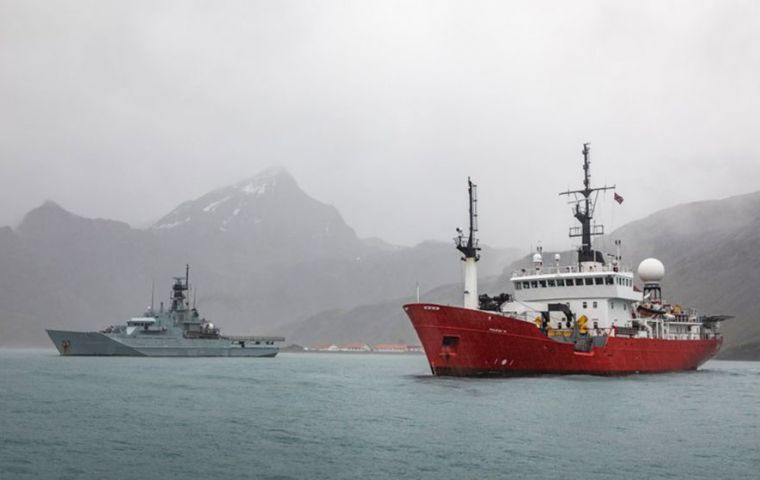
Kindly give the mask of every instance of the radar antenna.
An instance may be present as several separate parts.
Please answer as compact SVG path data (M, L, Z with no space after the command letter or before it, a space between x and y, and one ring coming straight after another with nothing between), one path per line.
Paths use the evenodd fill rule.
M584 188L580 190L562 192L558 195L573 195L575 204L574 213L575 218L581 223L581 227L570 227L569 238L581 237L581 246L578 251L578 262L598 262L604 264L604 258L602 254L592 250L591 237L604 234L603 224L591 224L599 191L613 190L616 186L591 187L590 178L590 152L589 143L584 143L582 152L584 157L584 178L583 182ZM593 201L590 195L594 194Z

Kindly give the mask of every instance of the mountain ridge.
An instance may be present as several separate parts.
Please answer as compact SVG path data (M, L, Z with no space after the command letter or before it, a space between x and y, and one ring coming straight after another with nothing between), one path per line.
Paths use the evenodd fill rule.
M281 169L270 170L178 205L150 228L138 229L116 220L90 219L75 214L51 201L29 211L17 228L0 230L0 267L4 267L4 289L0 290L0 344L48 345L43 328L98 329L133 316L147 303L151 283L156 282L160 300L165 281L184 270L184 265L190 262L200 310L230 334L278 333L279 326L330 309L350 309L359 305L396 297L413 290L416 281L425 285L457 279L458 264L446 261L454 255L443 243L423 243L414 247L396 247L376 240L364 241L345 223L336 208L318 201L302 191L290 174ZM235 217L249 219L223 229L219 228L236 208L241 208ZM189 211L192 219L174 228L152 228L186 218ZM508 250L495 250L496 255L511 255Z
M16 228L0 227L0 308L0 344L46 344L43 331L47 327L93 329L120 322L139 311L138 305L146 303L153 280L159 286L190 263L199 287L199 308L229 333L279 333L286 329L295 341L304 342L330 337L369 341L414 340L413 332L404 317L399 302L409 301L417 283L423 287L425 299L455 304L461 302L459 255L448 242L426 241L410 247L394 246L380 239L359 239L336 208L309 197L285 169L270 170L180 204L149 228L139 229L120 221L80 217L49 200L28 212ZM692 202L664 209L618 228L609 236L623 240L624 261L634 266L646 257L657 256L667 265L663 288L666 299L696 307L705 313L728 313L738 317L725 323L725 354L756 358L760 351L760 325L752 299L760 278L760 196L760 191L721 199ZM510 290L508 275L526 260L514 249L484 248L479 266L482 292L497 293ZM191 219L169 228L158 228L186 218ZM224 223L238 209L233 221Z

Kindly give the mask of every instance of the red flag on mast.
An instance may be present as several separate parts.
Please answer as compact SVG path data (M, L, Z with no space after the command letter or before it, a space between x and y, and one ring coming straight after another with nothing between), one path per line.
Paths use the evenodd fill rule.
M615 192L614 195L614 199L618 204L622 204L624 200L624 198Z

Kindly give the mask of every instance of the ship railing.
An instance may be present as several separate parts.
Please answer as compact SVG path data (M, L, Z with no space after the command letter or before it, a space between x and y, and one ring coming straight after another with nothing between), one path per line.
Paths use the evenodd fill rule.
M471 237L462 235L454 238L455 243L457 247L466 247L469 243L470 238ZM473 247L478 248L479 248L479 239L473 237Z
M219 337L226 340L240 342L238 341L248 342L252 341L267 342L284 342L286 338L278 336L234 336L225 335Z
M693 333L671 333L665 334L662 338L669 340L698 340L703 338L702 333Z
M514 312L493 312L508 316L511 318L528 322L532 324L536 324L537 328L540 328L536 322L542 319L541 312L537 310L533 311L530 311L518 313ZM591 327L587 327L587 332L593 336L616 336L618 327L614 326L608 327L599 327L595 328ZM573 327L565 328L562 327L558 328L551 325L551 322L547 327L547 332L570 332L574 331ZM563 333L554 333L555 336L568 336ZM562 320L561 323L564 324L566 320Z
M568 265L566 266L543 266L539 268L524 268L520 270L516 270L512 272L512 277L525 277L550 274L587 273L609 273L613 272L618 273L629 273L633 270L627 267L607 265L596 267L588 267L582 268L577 265Z

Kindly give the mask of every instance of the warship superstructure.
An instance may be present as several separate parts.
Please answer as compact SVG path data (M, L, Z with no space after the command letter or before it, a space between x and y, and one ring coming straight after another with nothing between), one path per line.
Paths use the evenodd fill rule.
M165 309L162 301L158 311L151 305L142 316L129 319L125 325L111 326L103 330L86 332L82 331L46 330L61 355L68 356L146 356L169 357L275 357L279 350L279 343L284 341L284 337L264 336L223 336L219 328L201 316L195 306L190 304L188 293L190 289L189 276L189 265L184 277L175 277L170 296L169 307Z
M622 264L619 250L620 242L616 240L617 254L606 256L592 247L591 237L603 234L603 225L591 225L597 193L614 187L591 187L589 146L584 144L584 184L582 189L560 193L573 197L573 215L582 225L570 229L570 237L581 238L576 261L563 265L559 253L554 256L554 262L545 265L541 248L532 256L532 266L512 273L513 294L478 295L476 265L479 259L476 186L469 182L470 214L469 236L460 230L455 242L464 262L464 307L423 303L408 304L404 307L422 343L433 374L457 376L496 376L550 374L583 374L606 375L694 370L717 353L722 343L718 326L728 315L701 316L694 310L664 300L660 287L666 270L659 260L650 257L639 264L638 276L643 288L639 288L633 271ZM615 193L615 200L622 204L622 198Z

